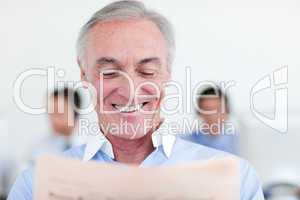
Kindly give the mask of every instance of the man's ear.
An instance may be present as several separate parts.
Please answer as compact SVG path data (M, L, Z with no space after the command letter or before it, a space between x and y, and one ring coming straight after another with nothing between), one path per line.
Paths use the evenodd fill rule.
M172 81L172 77L171 73L168 73L165 78L164 81L164 83L168 83L168 82Z
M82 81L87 81L86 74L85 70L81 68L80 71L81 82Z
M88 81L86 72L84 67L82 63L78 57L77 58L77 62L80 68L80 73L81 81L83 85L84 88L88 88L88 83L87 83Z
M84 88L87 89L89 85L86 72L84 68L83 70L81 67L80 71L81 75L80 73L81 78L81 82Z
M81 81L87 81L86 76L86 72L85 72L83 64L79 58L78 56L77 59L77 63L80 68L80 71L81 75L80 73L81 79Z

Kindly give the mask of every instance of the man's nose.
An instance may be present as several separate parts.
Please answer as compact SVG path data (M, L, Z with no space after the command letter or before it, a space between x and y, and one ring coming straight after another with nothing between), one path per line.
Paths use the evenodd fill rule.
M137 79L133 77L128 75L125 79L124 77L123 79L118 85L117 92L119 95L129 99L131 98L133 99L134 97L135 91L138 86L139 83Z
M117 91L118 95L122 96L126 98L129 98L130 95L133 95L133 91L131 91L130 87L127 85L122 85L122 86L117 88Z

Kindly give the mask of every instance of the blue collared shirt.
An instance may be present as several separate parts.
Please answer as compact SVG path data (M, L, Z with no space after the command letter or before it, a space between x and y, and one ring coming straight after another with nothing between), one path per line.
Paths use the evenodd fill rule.
M154 145L155 149L141 164L141 166L152 166L173 165L186 163L223 157L228 155L227 153L197 144L178 138L174 141L170 136L167 143L161 138L156 140L152 140ZM102 143L98 141L99 145L95 145L96 143L91 142L86 145L73 148L64 153L64 156L82 160L93 160L102 163L116 163L113 158L113 155L108 152L111 152L110 144L106 141ZM241 184L240 192L242 200L259 200L264 199L261 187L257 176L253 168L245 160L237 158L240 163L240 186ZM31 169L24 171L17 179L9 194L8 200L31 200L33 193L33 180L34 170L32 167Z
M237 155L239 154L238 145L238 139L239 139L237 134L229 134L213 135L199 131L196 131L191 134L187 134L183 136L182 137L182 138L192 142L196 143L213 148L223 151L233 154Z

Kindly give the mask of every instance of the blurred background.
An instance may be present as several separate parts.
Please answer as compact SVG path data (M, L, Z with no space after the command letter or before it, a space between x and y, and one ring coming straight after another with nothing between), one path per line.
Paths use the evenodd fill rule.
M257 171L266 188L269 184L280 183L300 184L300 159L299 155L300 145L300 102L299 81L300 69L300 25L300 0L254 0L250 1L232 0L167 1L153 0L143 1L152 8L161 12L168 17L175 27L177 47L176 58L173 67L173 79L186 86L186 66L191 68L191 85L192 89L199 81L213 81L217 83L233 81L235 84L228 91L233 118L239 123L238 129L240 144L240 155L250 161ZM75 44L80 27L86 22L93 13L111 1L104 0L70 1L61 1L57 0L47 1L29 0L25 1L7 0L0 0L1 23L0 41L1 69L0 90L1 94L0 109L0 193L5 194L15 177L26 165L27 152L47 134L50 127L48 116L44 114L35 115L23 113L14 102L14 90L15 82L21 73L32 68L45 69L52 67L64 70L63 76L57 76L55 81L78 81L80 77L80 72L76 62ZM270 87L255 96L255 108L271 119L275 120L279 117L282 121L277 122L285 124L285 117L276 115L276 102L275 95L277 88L274 72L283 69L281 76L284 84L278 87L288 89L287 131L281 132L262 122L251 110L251 92L257 82L266 77L270 77ZM23 82L21 93L24 102L34 108L38 108L46 105L47 90L54 89L47 85L47 78L43 76L32 76ZM175 121L185 117L191 119L196 117L194 112L185 111L169 119ZM82 91L83 102L88 101L88 95Z

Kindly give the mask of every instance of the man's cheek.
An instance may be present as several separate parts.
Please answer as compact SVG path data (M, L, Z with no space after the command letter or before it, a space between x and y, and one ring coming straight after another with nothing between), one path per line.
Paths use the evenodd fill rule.
M102 84L101 86L100 81L97 81L94 85L93 83L95 90L96 88L97 97L98 97L97 99L98 101L102 101L108 96L110 89L107 85L109 84Z

